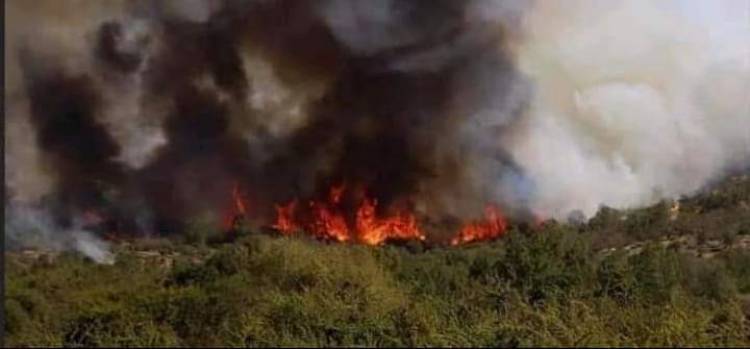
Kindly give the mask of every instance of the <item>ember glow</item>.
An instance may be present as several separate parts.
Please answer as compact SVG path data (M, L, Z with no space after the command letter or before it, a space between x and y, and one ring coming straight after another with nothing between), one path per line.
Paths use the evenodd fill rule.
M457 245L477 241L491 240L499 237L503 235L507 229L508 223L497 206L493 205L488 205L485 209L485 217L483 221L469 223L463 226L459 232L451 241L451 245Z

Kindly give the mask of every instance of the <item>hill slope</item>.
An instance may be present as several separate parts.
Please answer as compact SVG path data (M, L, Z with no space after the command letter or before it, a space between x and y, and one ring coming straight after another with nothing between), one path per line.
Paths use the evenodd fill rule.
M513 226L507 236L497 241L452 248L414 244L378 248L324 243L300 237L283 238L249 233L233 242L204 245L152 240L115 245L117 260L113 265L99 265L72 253L6 252L6 343L17 346L83 345L88 346L230 345L237 346L404 346L625 345L750 345L750 249L750 180L747 176L730 179L711 190L680 201L678 209L670 202L643 209L623 211L604 209L585 225L547 222L539 227Z

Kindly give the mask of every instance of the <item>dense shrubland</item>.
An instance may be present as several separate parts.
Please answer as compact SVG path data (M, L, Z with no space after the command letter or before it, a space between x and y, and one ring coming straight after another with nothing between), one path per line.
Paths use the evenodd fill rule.
M750 346L750 250L728 248L710 258L701 258L659 242L664 236L699 235L705 240L719 239L728 243L748 233L750 185L730 181L726 188L682 200L679 219L670 219L668 203L627 212L604 209L587 224L562 224L550 222L538 228L515 225L502 240L454 248L432 247L414 243L403 246L372 247L322 243L302 237L282 238L247 232L230 242L208 239L198 226L189 242L143 242L145 247L172 256L169 268L140 257L133 249L119 248L115 265L97 265L75 254L62 254L53 261L28 261L15 254L6 254L6 344L17 346L401 346L526 346L533 345ZM622 247L637 241L644 242L637 254L623 248L601 252L606 247Z

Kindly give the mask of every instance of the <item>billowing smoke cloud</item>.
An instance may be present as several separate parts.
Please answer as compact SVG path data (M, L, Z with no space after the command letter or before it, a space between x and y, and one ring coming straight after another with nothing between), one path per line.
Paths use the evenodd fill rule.
M529 203L540 214L562 217L576 208L591 216L601 204L617 207L638 207L658 200L691 193L732 170L744 168L750 163L750 13L749 1L634 1L612 2L579 1L547 2L539 2L528 18L527 35L519 59L522 70L534 81L535 95L528 116L516 135L505 144L536 187Z
M410 207L426 222L439 225L477 215L488 202L500 203L506 213L521 220L532 215L563 218L576 209L590 216L602 204L619 207L644 205L660 198L688 194L730 170L747 165L750 155L747 38L747 1L702 6L734 10L699 19L693 3L607 2L448 1L386 1L332 0L311 2L270 1L81 2L79 7L44 1L33 4L10 3L8 12L23 20L11 21L6 55L8 115L6 122L8 185L15 201L46 202L57 228L70 229L78 217L94 212L107 218L107 228L127 232L178 232L189 217L208 211L220 214L231 201L232 188L239 186L249 199L251 218L262 225L271 221L274 203L325 195L330 186L341 182L365 188L381 207ZM736 26L710 32L732 17Z

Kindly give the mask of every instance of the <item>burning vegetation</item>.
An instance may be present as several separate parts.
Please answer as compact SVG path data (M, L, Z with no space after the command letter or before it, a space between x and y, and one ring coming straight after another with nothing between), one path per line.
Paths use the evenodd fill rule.
M213 229L231 232L245 226L255 230L271 227L281 236L299 232L326 241L380 245L401 240L457 245L502 237L511 224L563 218L580 209L579 221L593 216L598 206L635 207L692 192L730 170L744 168L748 164L744 68L714 56L700 40L691 41L686 55L637 50L673 46L640 41L686 37L685 33L662 32L665 12L644 4L622 6L622 16L607 17L614 25L578 20L598 16L599 7L570 6L587 15L557 14L559 9L540 1L369 0L148 2L137 0L84 6L80 14L52 1L34 5L13 4L10 10L39 20L19 20L10 26L8 116L8 204L35 208L49 215L56 232L83 228L106 235L141 236L183 235L193 217L211 216ZM610 40L632 18L643 19L645 29L620 43ZM586 50L571 50L564 35L580 38ZM707 56L676 64L669 60L701 51ZM65 30L27 23L59 23ZM610 56L598 57L599 46L605 44ZM713 67L728 67L713 79ZM51 19L56 10L65 10L66 16ZM678 70L644 70L665 65ZM623 68L610 69L611 60Z
M750 346L750 179L732 180L725 189L681 199L671 209L663 199L691 195L722 176L746 171L750 162L747 47L746 0L719 2L592 1L442 0L87 1L74 6L58 0L7 1L6 104L6 239L13 250L7 253L5 329L11 346L110 346L367 347L668 346Z
M426 234L422 229L413 210L404 207L398 208L394 206L385 210L378 208L378 200L368 197L366 189L348 190L345 184L331 186L327 196L321 200L311 200L300 208L300 202L297 198L284 204L275 204L276 221L270 226L284 236L299 232L308 234L322 240L340 242L352 242L375 246L390 241L426 240ZM451 245L490 240L500 237L507 229L506 219L495 205L488 205L485 211L484 221L466 223L450 241ZM235 205L232 217L243 217L247 214L242 200L238 198L234 189ZM234 225L225 225L230 230Z
M389 240L425 240L425 235L418 226L416 217L412 212L404 210L396 211L390 215L382 217L378 214L377 200L369 198L366 193L361 193L354 202L355 206L353 217L347 217L342 199L347 190L344 185L331 187L327 201L309 201L306 212L297 212L298 201L294 200L285 205L277 205L277 220L274 227L284 234L289 234L299 229L303 229L320 238L340 242L354 241L370 245L379 245Z
M192 218L209 213L217 217L216 228L230 232L243 225L255 228L271 227L284 236L298 231L326 241L380 245L391 241L428 240L455 244L494 239L506 231L505 213L522 220L530 215L526 208L500 209L512 200L486 190L488 175L463 162L490 164L497 170L491 181L515 175L520 170L501 149L485 149L468 140L474 135L461 133L490 99L507 98L507 110L495 116L504 121L486 130L501 138L520 117L525 108L509 95L525 84L508 46L518 14L479 23L466 20L476 15L476 4L440 0L381 4L395 15L386 26L369 17L374 4L327 1L312 3L292 1L250 2L223 2L198 10L206 16L197 18L174 13L168 5L135 2L128 18L102 21L81 41L89 50L84 66L74 69L56 59L54 55L30 44L16 47L31 123L41 160L50 163L51 188L43 197L58 226L69 230L82 220L95 232L127 236L180 234ZM485 97L486 88L464 83L476 78L475 66L483 67L510 84ZM495 202L483 222L471 222L486 202ZM341 23L359 13L366 16L362 23ZM294 110L272 101L285 97ZM290 27L268 19L285 17ZM413 65L414 60L430 61L428 65ZM362 47L367 35L375 41ZM395 29L410 35L392 36ZM137 91L129 100L124 92ZM342 17L339 12L354 12Z
M488 205L485 210L485 217L484 221L469 223L462 227L456 236L451 239L451 244L454 245L476 241L490 240L498 237L505 233L507 226L507 222L505 218L497 207L493 205Z

